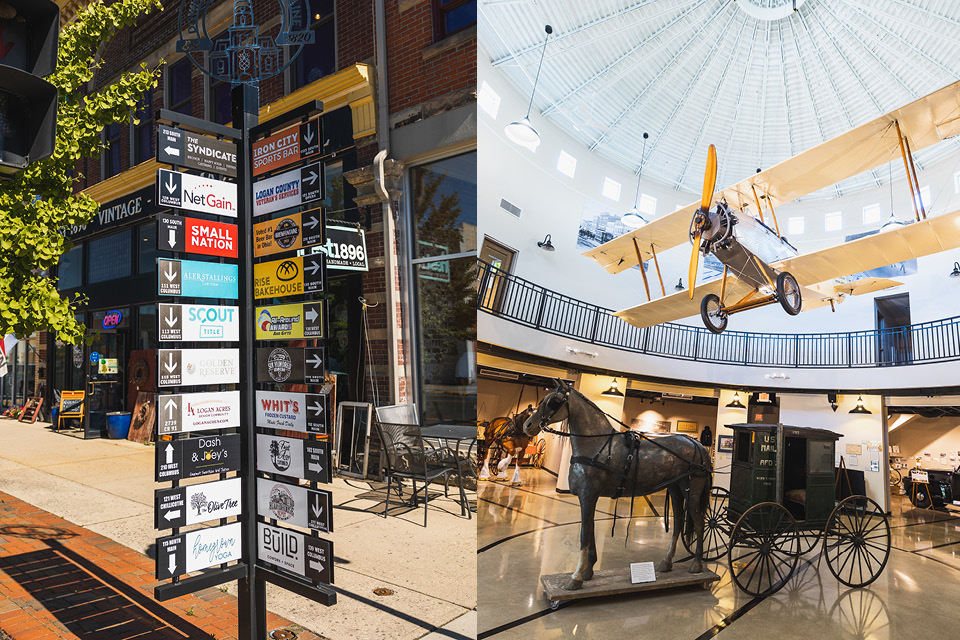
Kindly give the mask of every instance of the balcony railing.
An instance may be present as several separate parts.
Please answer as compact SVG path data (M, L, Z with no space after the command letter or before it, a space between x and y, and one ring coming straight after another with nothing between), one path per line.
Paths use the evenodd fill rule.
M611 310L566 296L499 270L480 260L478 272L478 309L509 321L545 332L611 348L650 355L710 363L773 367L822 368L898 366L960 360L960 316L890 329L835 333L795 334L726 331L718 336L704 328L668 323L640 329L614 316Z

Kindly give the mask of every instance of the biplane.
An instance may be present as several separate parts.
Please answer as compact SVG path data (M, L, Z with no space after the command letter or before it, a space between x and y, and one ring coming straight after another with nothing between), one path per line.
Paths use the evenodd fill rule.
M913 152L960 134L960 81L913 102L754 175L715 194L717 159L714 146L710 145L701 200L655 220L584 253L614 275L639 265L648 301L614 313L637 327L648 327L699 313L707 329L718 334L726 328L729 315L777 303L790 315L842 301L843 297L881 290L902 283L884 278L869 278L838 284L837 279L951 249L960 247L960 210L928 219L920 194ZM899 158L903 161L914 209L914 220L878 233L802 255L781 235L776 216L776 207ZM689 290L666 295L657 255L687 242L693 244L688 276ZM701 256L713 255L724 266L721 277L696 285ZM652 260L660 281L661 297L652 299L644 263Z

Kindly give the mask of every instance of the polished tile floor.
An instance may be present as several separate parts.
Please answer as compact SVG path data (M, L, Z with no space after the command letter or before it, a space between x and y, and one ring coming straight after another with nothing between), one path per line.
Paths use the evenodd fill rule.
M738 590L729 577L726 559L707 565L722 577L710 589L692 588L575 601L551 610L540 589L540 575L573 571L579 546L579 509L576 496L556 494L554 477L543 471L523 469L524 486L512 487L497 483L481 483L478 496L478 639L559 638L700 640L720 635L720 640L774 638L943 640L960 636L960 514L915 510L905 498L895 494L890 518L892 551L884 573L868 587L853 590L837 581L814 551L802 557L795 575L782 590L767 598L754 598ZM669 542L661 521L642 498L637 499L628 540L626 519L618 519L614 536L610 537L614 502L601 498L597 515L597 545L600 558L596 569L625 567L629 562L660 561ZM663 494L650 497L654 507L662 512ZM621 499L618 514L629 511L628 499Z

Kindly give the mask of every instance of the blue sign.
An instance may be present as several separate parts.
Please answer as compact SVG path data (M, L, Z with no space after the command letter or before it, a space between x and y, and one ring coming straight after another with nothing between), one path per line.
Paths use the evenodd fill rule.
M182 296L221 299L238 299L238 266L234 264L225 264L186 260L158 259L158 295Z
M116 329L121 323L123 318L122 313L118 310L108 312L104 317L102 324L104 329Z
M210 38L207 29L207 13L214 4L209 0L182 0L179 19L180 39L177 43L177 52L187 52L189 59L203 72L217 79L233 83L255 83L275 75L287 68L300 53L305 45L315 43L315 33L310 27L314 19L320 17L311 15L309 0L279 0L280 29L276 37L261 33L259 25L255 23L253 0L234 0L233 23L227 30L226 37ZM219 25L219 18L211 24Z
M91 364L95 364L99 361L100 355L98 352L92 351L94 352L91 352L89 357Z

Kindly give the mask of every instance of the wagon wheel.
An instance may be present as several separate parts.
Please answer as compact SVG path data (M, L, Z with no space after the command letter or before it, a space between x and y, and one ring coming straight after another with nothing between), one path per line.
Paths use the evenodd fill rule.
M734 527L730 539L728 560L733 580L742 591L754 596L767 596L779 590L793 574L799 559L798 525L793 515L779 503L764 502L753 506L742 515Z
M732 524L728 519L729 493L726 489L719 487L713 487L710 493L710 500L707 511L704 516L704 529L703 552L702 561L713 561L722 558L727 552ZM689 543L686 536L681 536L681 540L685 549L690 555L694 555L696 540L693 534Z
M899 485L902 481L902 476L901 472L897 469L890 467L889 470L889 483L890 487L895 487Z
M808 529L801 529L798 536L799 544L799 555L803 556L809 553L818 546L821 538L821 531Z
M889 523L885 514L876 502L865 496L850 496L839 503L829 517L824 532L824 553L830 571L843 584L852 587L862 587L875 581L886 565L891 548Z

